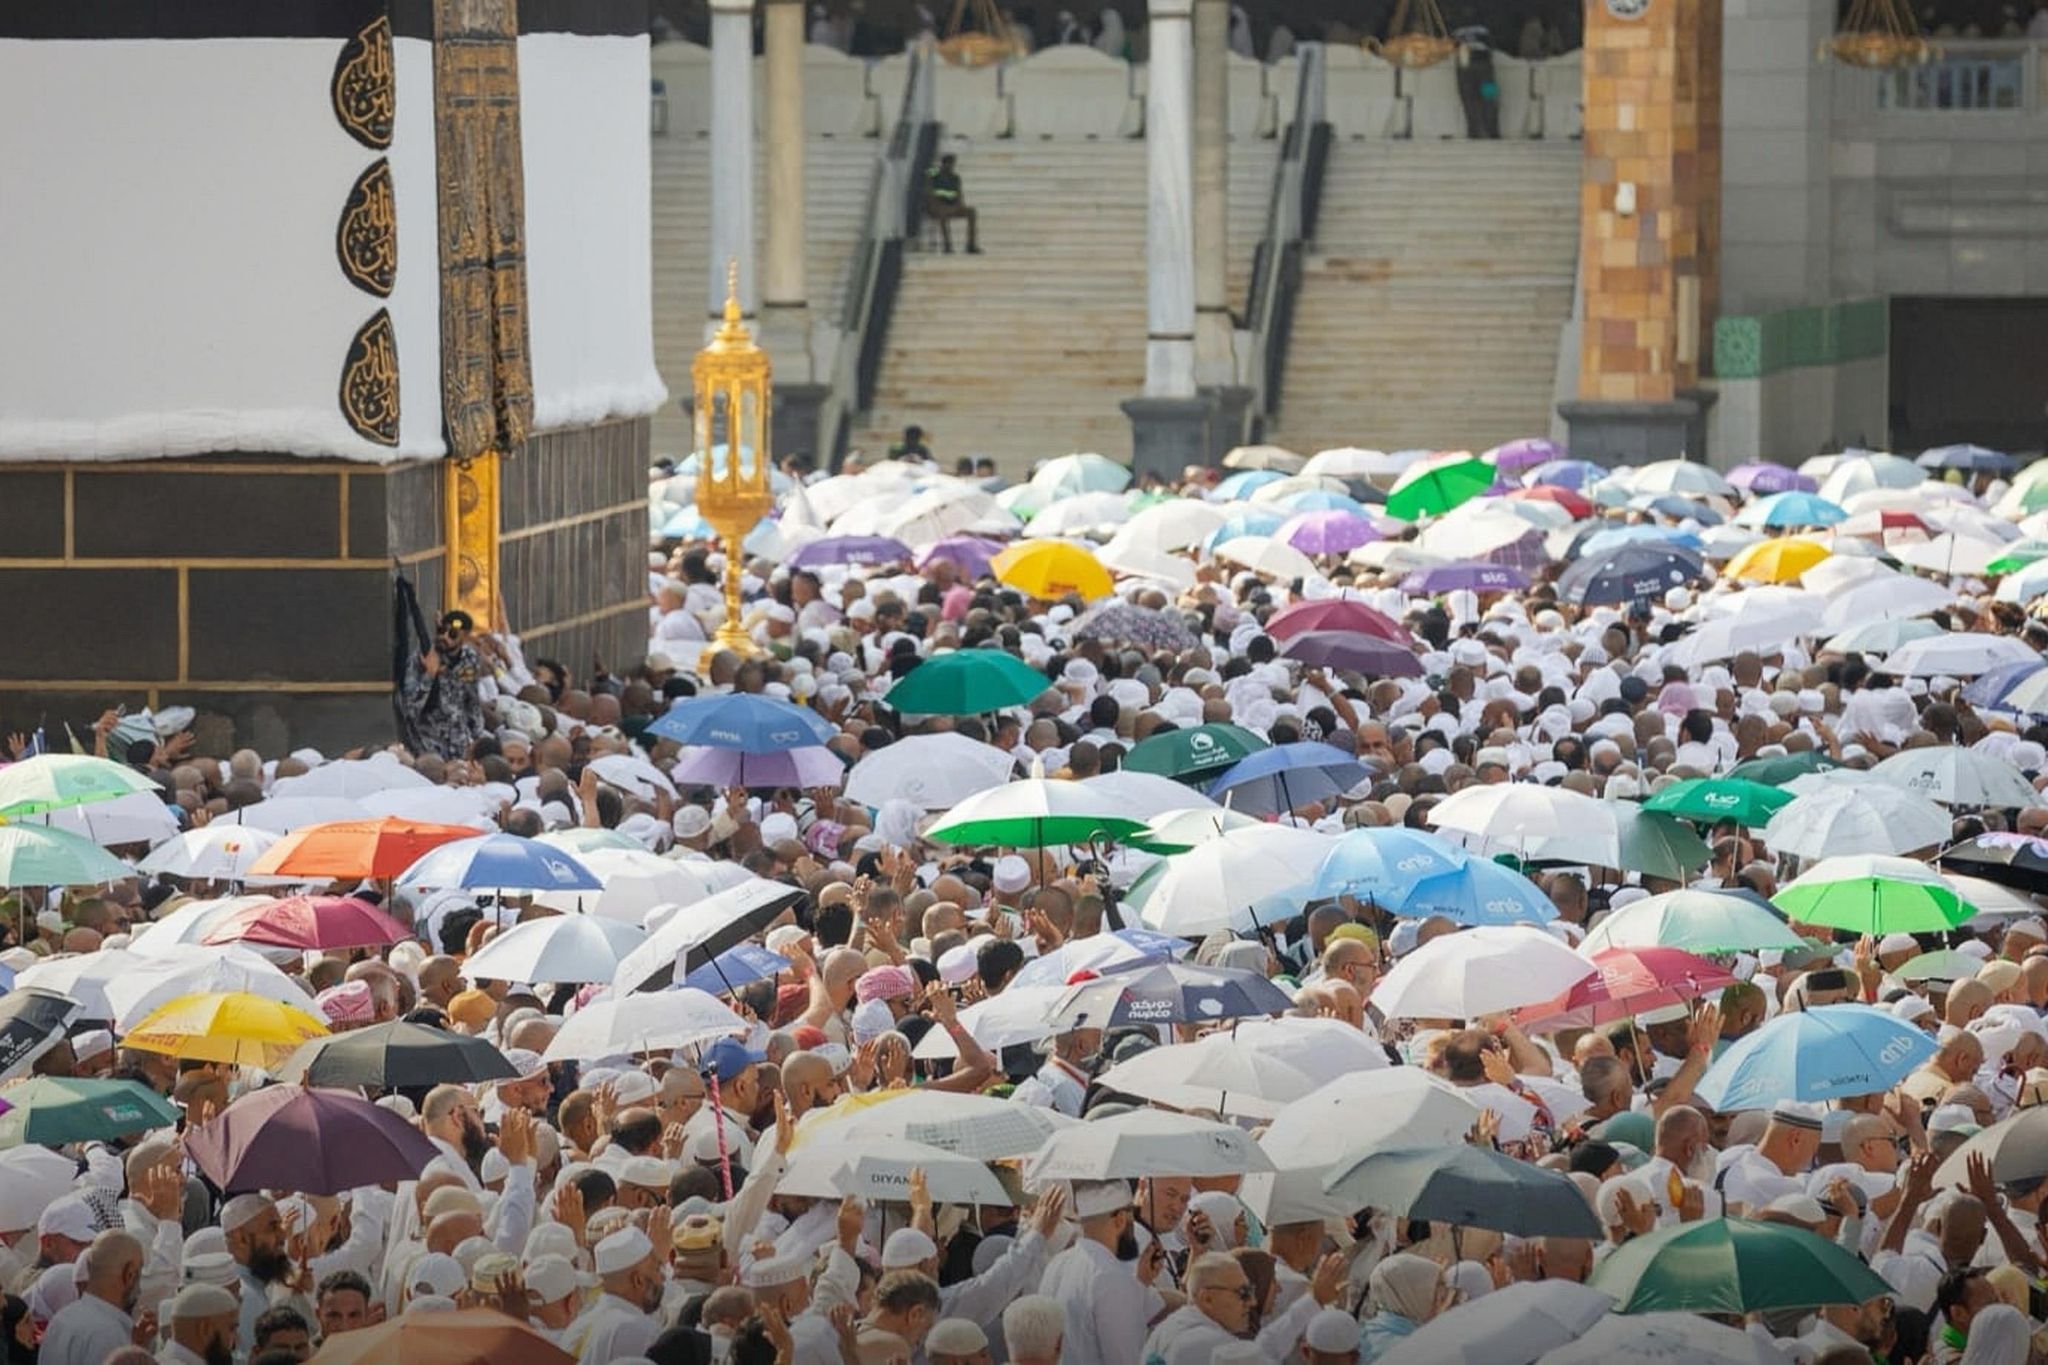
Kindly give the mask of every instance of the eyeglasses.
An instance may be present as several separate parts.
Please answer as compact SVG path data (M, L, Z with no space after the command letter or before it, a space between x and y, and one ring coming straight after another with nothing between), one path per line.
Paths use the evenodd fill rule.
M1234 1295L1241 1300L1248 1303L1254 1298L1254 1292L1251 1286L1248 1283L1234 1286L1211 1286L1206 1292L1220 1292Z

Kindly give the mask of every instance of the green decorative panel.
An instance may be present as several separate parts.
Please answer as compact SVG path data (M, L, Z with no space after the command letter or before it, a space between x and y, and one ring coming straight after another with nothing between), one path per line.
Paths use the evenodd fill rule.
M1713 361L1716 376L1723 379L1754 379L1762 376L1762 342L1763 318L1755 316L1724 316L1716 319L1713 338Z
M1761 315L1723 316L1715 321L1713 345L1714 375L1722 380L1757 379L1789 369L1829 365L1886 354L1889 328L1884 299L1866 299L1831 305L1789 309Z

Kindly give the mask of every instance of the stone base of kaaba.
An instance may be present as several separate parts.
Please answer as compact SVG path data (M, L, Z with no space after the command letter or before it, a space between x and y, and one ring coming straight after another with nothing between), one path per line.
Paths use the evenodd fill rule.
M378 465L225 453L166 461L0 465L0 508L7 509L8 540L0 552L0 734L43 727L61 749L65 722L82 738L106 707L194 707L200 750L215 754L248 744L271 756L305 744L329 753L393 738L394 580L410 579L430 620L444 607L446 547L445 466L438 461ZM645 649L648 421L635 419L539 434L501 465L500 570L505 616L530 660L547 656L586 679L596 658L617 672L636 663Z

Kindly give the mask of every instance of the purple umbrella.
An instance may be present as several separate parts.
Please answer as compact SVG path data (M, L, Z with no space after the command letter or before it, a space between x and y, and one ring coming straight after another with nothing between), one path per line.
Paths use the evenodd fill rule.
M785 561L791 568L807 568L838 564L874 566L911 562L912 552L902 541L880 536L842 536L819 539L801 547Z
M1526 574L1512 566L1475 562L1455 562L1415 571L1401 582L1401 590L1411 594L1432 594L1466 589L1482 592L1517 590L1530 586Z
M399 1115L347 1091L278 1084L239 1098L214 1118L185 1134L184 1147L200 1172L225 1193L270 1189L329 1196L360 1187L414 1179L439 1154L432 1142Z
M1551 559L1540 531L1533 528L1530 532L1508 543L1498 546L1479 557L1484 563L1509 567L1527 573L1539 572Z
M1378 636L1355 631L1329 630L1304 632L1292 638L1281 651L1282 656L1315 667L1348 670L1379 677L1415 677L1423 675L1423 666L1413 651Z
M1354 513L1339 509L1301 512L1277 528L1274 536L1308 555L1332 555L1345 553L1362 545L1381 539L1381 534L1370 522Z
M1725 476L1732 485L1754 495L1762 495L1793 491L1813 493L1818 489L1817 481L1787 466L1765 462L1752 462L1737 466Z
M751 789L841 787L847 770L836 754L822 746L809 746L760 754L708 747L687 751L671 772L676 783L724 788L738 786Z
M927 569L933 562L942 560L956 565L969 576L976 579L991 575L991 559L1004 548L1002 543L985 538L965 535L947 537L919 551L914 562L919 570Z
M1482 457L1505 473L1517 474L1543 464L1561 459L1565 453L1547 439L1531 437L1509 441L1484 453Z

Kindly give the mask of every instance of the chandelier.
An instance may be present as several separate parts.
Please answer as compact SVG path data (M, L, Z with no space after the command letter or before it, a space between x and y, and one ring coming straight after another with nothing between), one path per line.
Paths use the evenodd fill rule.
M955 0L946 28L946 36L938 42L937 49L942 58L955 66L974 67L993 65L1023 54L998 8L995 0ZM964 27L970 2L972 3L974 28Z
M1844 64L1869 69L1901 68L1926 64L1937 56L1937 49L1922 36L1906 0L1854 0L1849 13L1840 30L1820 49L1819 57L1824 60L1830 57Z
M1386 40L1367 39L1364 47L1396 66L1408 69L1421 69L1436 65L1452 56L1458 50L1435 0L1397 0Z

